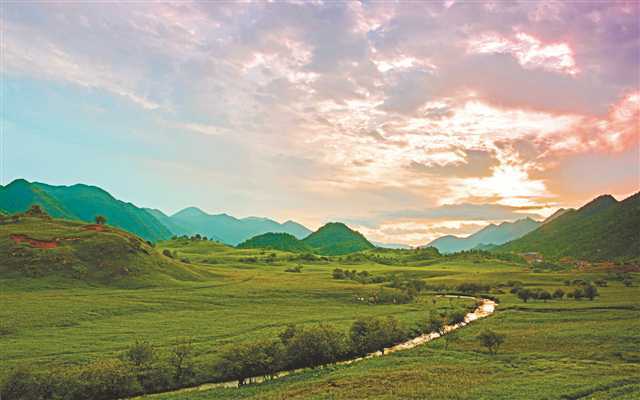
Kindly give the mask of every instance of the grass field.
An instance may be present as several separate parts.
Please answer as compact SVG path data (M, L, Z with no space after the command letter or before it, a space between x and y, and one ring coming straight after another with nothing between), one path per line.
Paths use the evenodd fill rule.
M393 315L406 324L417 324L426 319L431 311L469 306L473 301L439 298L427 291L411 304L372 305L355 300L380 285L332 279L331 272L335 267L368 271L374 275L397 273L419 278L431 285L443 284L452 287L465 282L485 283L495 287L514 279L523 282L527 288L566 289L564 280L609 278L609 286L599 288L600 296L593 301L558 300L521 302L505 288L491 290L501 301L495 315L460 330L459 340L445 350L441 340L416 349L350 365L314 369L264 384L234 389L218 389L194 393L169 393L152 397L162 399L233 399L237 398L292 399L501 398L617 398L640 398L640 292L636 273L633 287L625 287L604 270L531 273L526 267L493 260L452 259L426 262L407 259L389 266L369 261L348 262L343 258L305 262L285 253L256 250L238 250L211 242L178 240L158 243L157 250L168 249L192 261L187 267L199 272L196 280L177 280L136 288L111 287L55 276L29 278L9 276L2 279L0 345L2 375L22 363L46 370L60 365L82 364L101 357L118 356L139 337L152 342L163 354L178 338L191 337L195 345L196 382L205 378L221 351L231 344L275 337L288 324L330 323L346 330L357 317ZM506 335L506 341L497 356L490 356L478 344L474 336L487 327ZM303 265L300 273L284 272L294 265Z

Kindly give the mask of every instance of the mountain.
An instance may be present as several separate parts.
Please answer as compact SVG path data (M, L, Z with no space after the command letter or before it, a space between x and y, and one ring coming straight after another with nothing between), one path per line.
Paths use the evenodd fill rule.
M94 221L96 215L102 215L106 217L108 224L125 230L151 241L165 239L171 236L171 232L147 211L134 205L116 199L106 191L97 187L80 184L69 186L54 186L36 182L29 182L23 179L18 179L5 186L0 186L0 208L10 213L22 212L28 209L31 205L38 204L52 217L90 222Z
M525 218L512 222L504 222L499 225L491 224L485 227L479 231L465 238L458 237L451 235L447 235L434 240L427 245L427 247L435 247L442 253L450 253L474 249L480 245L499 245L520 237L534 230L542 224L530 218Z
M574 209L570 209L560 208L551 215L544 220L543 223L544 224L548 223L562 215L567 212Z
M268 218L250 217L239 219L226 214L211 215L195 207L189 207L178 212L169 217L156 210L152 213L167 228L176 235L187 235L200 234L220 241L227 244L236 245L255 236L266 233L288 233L300 239L309 235L311 231L302 225L292 221L288 221L282 224Z
M609 195L600 196L577 210L570 210L540 227L534 231L518 239L499 247L496 251L507 252L539 252L548 258L558 258L569 256L577 259L593 261L639 259L640 254L640 200L640 192L620 202Z
M89 284L100 284L127 287L153 286L175 281L186 281L201 280L212 275L205 269L185 264L159 253L145 241L139 237L112 226L89 224L82 222L63 219L53 219L45 214L24 213L0 218L0 254L3 254L0 266L0 279L50 278L85 282Z
M272 233L270 232L253 237L243 242L236 247L241 248L255 248L277 250L292 252L313 252L308 246L291 234L285 233Z
M364 250L375 248L362 234L349 228L345 224L333 222L326 224L316 231L307 236L302 242L311 248L313 252L322 255L342 255Z

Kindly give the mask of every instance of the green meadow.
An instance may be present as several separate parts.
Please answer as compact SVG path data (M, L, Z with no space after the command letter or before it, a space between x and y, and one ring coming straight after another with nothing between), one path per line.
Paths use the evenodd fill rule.
M121 356L137 339L150 341L162 359L180 339L189 338L194 344L194 384L205 383L221 353L230 346L265 339L273 339L290 324L303 325L331 324L346 332L357 317L394 316L408 327L423 324L431 314L472 306L473 300L437 297L464 283L486 284L500 303L495 314L457 331L457 339L446 348L442 339L415 349L347 365L311 369L266 383L235 388L151 395L151 399L220 399L251 398L269 399L470 398L559 398L610 398L631 399L640 396L640 293L637 273L632 273L633 286L625 287L615 269L544 271L534 272L524 265L473 255L441 258L418 257L411 251L370 251L349 257L303 257L291 253L254 249L236 249L213 242L178 239L158 243L154 250L158 253L168 250L172 267L181 269L180 279L150 280L146 286L137 279L132 287L69 278L58 274L36 277L3 276L0 299L2 374L24 365L43 371L71 365L82 365L97 359ZM334 268L369 272L370 276L399 276L422 280L429 286L408 304L372 304L361 300L385 285L332 279ZM565 282L579 279L587 281L607 279L607 286L599 287L596 299L529 300L526 304L509 291L508 281L520 281L526 288L573 291ZM497 355L489 355L475 337L486 328L506 335L506 340ZM428 289L438 287L449 288L439 292ZM285 272L297 266L300 272ZM185 279L187 273L193 273L193 279Z

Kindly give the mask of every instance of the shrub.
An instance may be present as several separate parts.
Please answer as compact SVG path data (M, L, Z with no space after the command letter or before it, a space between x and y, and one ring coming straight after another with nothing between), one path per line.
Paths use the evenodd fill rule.
M551 299L552 298L551 294L547 291L545 290L541 290L538 295L538 299L543 300L546 304L546 301Z
M578 288L574 290L571 297L576 298L574 299L579 300L584 297L584 292L582 289Z
M141 388L133 370L130 365L121 360L115 359L102 359L69 371L64 377L64 394L61 393L61 397L67 399L83 399L106 400L125 397L141 392Z
M490 290L490 286L488 285L476 283L465 283L458 285L457 290L463 293L471 294L476 293L483 292L487 292Z
M522 289L517 292L517 294L518 298L522 300L522 301L526 303L532 296L533 298L531 290L526 289Z
M30 367L22 365L12 370L2 383L0 390L0 398L7 400L38 400L51 397L51 387L44 377L35 373Z
M173 258L173 256L170 250L166 249L165 248L162 252L163 255L170 258Z
M297 273L301 273L303 267L300 265L296 265L298 266L292 267L285 269L285 272Z
M101 215L97 215L95 218L95 223L99 225L103 225L106 224L107 220L106 217L105 217Z
M345 271L339 268L337 268L333 270L332 275L333 279L340 279L338 280L346 279Z
M560 287L553 292L553 295L552 295L554 299L561 299L565 296L565 292Z
M459 311L455 311L449 315L448 320L449 324L453 325L461 323L465 321L466 314L464 311L458 310Z
M497 354L498 349L502 344L505 340L505 336L497 333L491 330L486 330L477 337L480 342L482 346L486 347L491 355Z

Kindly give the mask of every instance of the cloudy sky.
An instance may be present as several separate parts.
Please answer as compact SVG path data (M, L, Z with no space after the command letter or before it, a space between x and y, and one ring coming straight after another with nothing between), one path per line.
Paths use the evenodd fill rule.
M491 1L371 2L298 1L286 2L91 2L60 2L3 2L1 29L4 150L2 184L19 177L55 184L89 183L103 187L118 198L171 213L192 204L212 213L294 219L313 228L328 220L344 220L374 240L421 245L442 234L468 234L491 222L548 215L559 207L579 205L604 192L621 198L639 189L640 43L638 2Z

